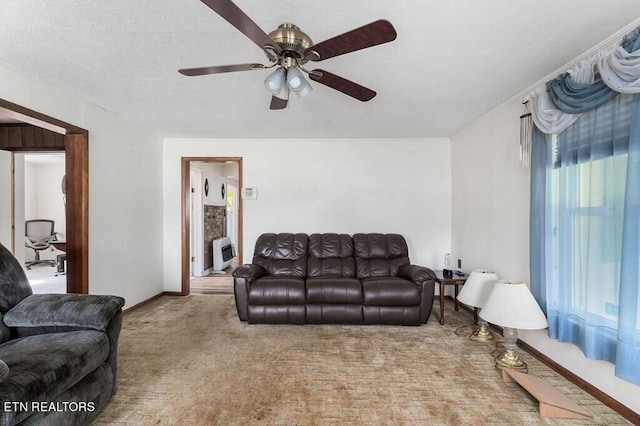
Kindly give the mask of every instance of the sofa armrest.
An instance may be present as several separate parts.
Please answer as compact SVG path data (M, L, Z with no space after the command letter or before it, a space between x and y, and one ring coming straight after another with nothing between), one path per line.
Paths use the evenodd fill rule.
M234 280L234 293L237 311L240 321L247 321L248 317L248 300L249 290L251 283L266 274L266 270L261 266L252 264L247 264L237 267L232 273Z
M112 296L69 294L35 294L24 299L5 314L3 318L4 323L10 327L68 327L89 328L101 331L106 331L111 321L121 310L125 302L122 297Z
M417 284L422 285L428 281L435 281L436 275L431 269L424 267L416 265L403 265L399 270L399 277L415 282Z
M399 271L399 276L415 283L419 286L422 294L421 299L421 314L421 322L426 324L427 322L432 310L434 297L436 275L433 270L425 267L414 265L403 265Z
M233 270L232 275L235 278L242 278L249 284L267 273L264 268L258 265L252 264L246 264L237 267Z

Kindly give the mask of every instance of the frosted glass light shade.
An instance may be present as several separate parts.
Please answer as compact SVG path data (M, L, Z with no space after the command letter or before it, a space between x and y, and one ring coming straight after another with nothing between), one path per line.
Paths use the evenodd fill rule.
M499 280L494 285L484 304L479 316L487 322L503 327L518 329L542 329L548 326L547 320L534 297L525 283L520 281L513 281Z
M270 74L267 77L264 82L265 86L273 95L277 95L282 92L285 85L285 70L281 68L278 68Z
M302 88L299 90L295 92L298 97L301 98L307 95L313 91L313 89L311 85L305 80L304 79L304 84Z
M292 67L287 70L287 85L291 91L296 93L299 97L303 97L310 93L313 90L311 86L308 82L304 77L302 73L298 68Z
M289 86L290 90L295 92L302 89L305 81L301 71L297 68L289 68L287 72L287 83Z
M481 308L483 307L488 296L492 289L494 284L498 281L498 277L496 273L488 270L479 269L471 272L457 297L457 300L469 306Z

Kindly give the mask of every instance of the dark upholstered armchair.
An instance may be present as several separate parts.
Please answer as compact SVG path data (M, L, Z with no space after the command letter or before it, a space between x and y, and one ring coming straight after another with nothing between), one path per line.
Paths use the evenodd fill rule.
M0 244L0 425L29 424L67 424L79 425L91 423L116 390L117 356L118 341L122 322L122 309L125 299L115 296L64 294L41 294L33 295L27 278L20 264L6 248Z

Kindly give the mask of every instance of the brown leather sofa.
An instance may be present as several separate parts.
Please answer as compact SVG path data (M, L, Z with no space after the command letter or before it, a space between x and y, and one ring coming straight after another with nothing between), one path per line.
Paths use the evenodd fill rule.
M257 240L252 263L240 266L233 271L235 301L240 320L252 323L285 323L302 324L317 323L418 325L426 323L431 313L434 295L435 275L431 269L410 264L406 241L401 235L375 233L350 235L330 233L309 235L300 233L262 234Z

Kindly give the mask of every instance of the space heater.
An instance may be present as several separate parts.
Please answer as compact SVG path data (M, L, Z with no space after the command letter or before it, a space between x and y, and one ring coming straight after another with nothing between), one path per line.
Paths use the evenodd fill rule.
M214 272L222 271L231 265L234 256L234 252L232 244L230 238L226 237L216 239L212 241L213 254L213 266Z

